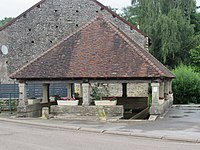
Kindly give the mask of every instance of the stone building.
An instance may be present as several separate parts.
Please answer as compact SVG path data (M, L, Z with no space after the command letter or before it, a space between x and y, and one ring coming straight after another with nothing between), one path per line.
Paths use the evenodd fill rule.
M35 81L44 83L44 91L48 91L48 84L52 81L60 81L69 83L69 90L71 83L85 83L83 90L88 91L88 84L92 81L105 82L110 84L110 89L119 96L126 95L126 96L148 97L148 84L152 82L153 90L153 103L155 103L151 110L152 114L163 112L164 99L168 99L169 94L172 94L171 87L171 80L174 76L170 71L157 61L150 53L144 49L147 42L147 37L142 32L106 7L95 0L42 0L0 29L0 38L1 56L0 69L2 72L0 76L1 83L8 83L12 82L8 76L19 81L21 94L20 99L26 101L26 89L25 82L31 82ZM89 102L88 95L83 95L83 102L88 105ZM158 91L159 84L161 89L160 96ZM48 96L43 95L45 100ZM8 50L7 55L4 50ZM162 108L157 107L162 104ZM159 96L162 100L159 101ZM77 44L80 43L81 47Z
M95 0L58 0L60 1L52 0L43 0L38 3L0 29L0 72L1 70L0 79L0 84L9 84L14 82L9 79L8 75L24 65L33 59L65 37L65 36L70 34L97 16L101 14L107 17L132 39L142 46L146 45L146 38L145 34L129 23L122 18L117 15L109 9L101 4ZM3 54L2 49L3 47L8 49L8 54ZM135 90L134 95L132 91L132 96L137 96L138 90ZM144 89L143 95L147 95L147 91L146 93Z

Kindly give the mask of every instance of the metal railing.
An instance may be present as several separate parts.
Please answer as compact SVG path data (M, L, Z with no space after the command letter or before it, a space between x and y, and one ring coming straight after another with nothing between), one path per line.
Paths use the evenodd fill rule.
M6 98L0 97L0 112L4 110L9 110L11 115L13 112L13 110L15 110L18 104L19 99L19 93L2 93L3 95L7 95L9 96L6 96L10 98ZM18 98L16 98L17 96Z

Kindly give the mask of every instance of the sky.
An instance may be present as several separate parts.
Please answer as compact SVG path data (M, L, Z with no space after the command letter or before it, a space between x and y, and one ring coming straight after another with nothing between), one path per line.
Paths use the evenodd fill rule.
M15 17L19 15L26 10L41 0L0 0L0 19L3 19L5 17ZM131 5L131 0L98 0L98 1L107 6L110 6L114 8L118 8L119 10L124 7ZM197 0L198 6L200 6L200 0Z
M3 19L5 17L15 17L19 15L26 10L41 0L0 0L0 19ZM120 9L127 6L131 5L131 0L98 0L98 1L107 6L110 6L114 8L118 8Z

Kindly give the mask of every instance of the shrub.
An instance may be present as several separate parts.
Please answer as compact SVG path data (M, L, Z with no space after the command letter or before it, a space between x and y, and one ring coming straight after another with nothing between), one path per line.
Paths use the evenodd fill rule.
M92 90L91 94L92 100L101 100L105 97L108 97L109 96L109 92L107 86L102 84L95 84L92 86Z
M195 73L192 69L192 68L188 66L180 65L179 67L172 71L176 75L176 79L173 80L173 84L174 102L176 104L181 104L196 103L200 103L200 75L199 73Z
M191 61L192 68L193 66L195 71L200 73L200 45L195 49L191 49L190 52L190 56L192 63Z

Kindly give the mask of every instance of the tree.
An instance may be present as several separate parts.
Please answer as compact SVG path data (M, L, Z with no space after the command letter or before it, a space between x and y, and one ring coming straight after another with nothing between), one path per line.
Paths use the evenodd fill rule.
M118 9L119 8L112 8L111 6L107 6L109 9L116 13L117 13Z
M196 35L199 34L200 36L200 13L198 12L193 12L191 15L191 24L195 25L194 26L195 33Z
M4 26L4 25L13 19L12 17L7 17L9 18L5 17L4 19L0 20L0 27Z
M176 76L176 77L173 81L173 86L174 102L176 104L182 104L195 103L199 103L200 105L200 78L199 73L194 72L192 68L188 66L180 65L180 66L173 70L173 72Z
M197 49L191 49L190 52L191 64L194 68L195 71L200 73L200 45L195 48Z
M130 13L125 14L132 14L136 18L141 30L145 32L152 40L152 44L150 48L150 52L158 59L163 63L173 68L181 63L189 64L190 60L189 54L189 50L196 47L199 43L198 44L199 37L194 35L194 25L191 24L191 16L194 11L195 13L196 6L195 0L132 0L132 5L133 3L132 9L129 8Z
M136 26L138 26L138 19L136 13L133 13L136 11L134 7L129 6L125 8L123 8L123 13L121 15L122 17L131 23Z

